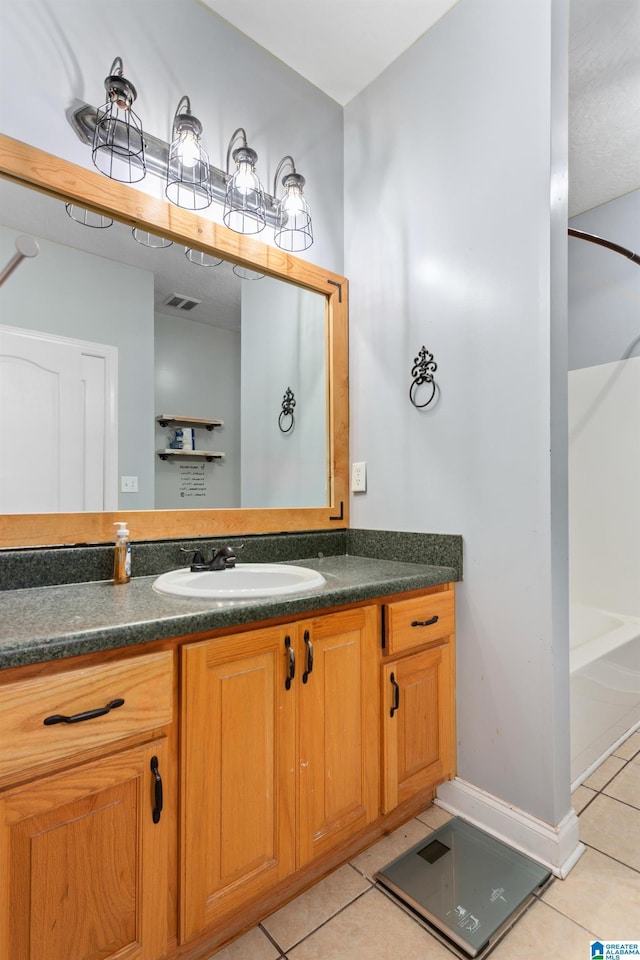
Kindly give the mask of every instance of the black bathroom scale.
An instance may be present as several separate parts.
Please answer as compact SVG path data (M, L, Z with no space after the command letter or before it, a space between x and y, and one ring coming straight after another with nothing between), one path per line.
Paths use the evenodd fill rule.
M377 883L460 957L476 957L489 946L494 944L550 877L550 871L491 836L458 818L454 818L379 871L375 876Z

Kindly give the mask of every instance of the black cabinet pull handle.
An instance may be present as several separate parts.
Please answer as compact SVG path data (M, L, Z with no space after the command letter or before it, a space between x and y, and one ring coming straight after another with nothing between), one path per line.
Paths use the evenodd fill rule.
M288 674L285 681L285 686L286 690L290 690L292 681L295 676L295 653L291 645L290 637L287 635L285 638L285 645L288 655Z
M159 822L163 806L163 787L161 778L158 767L158 758L153 756L150 762L150 766L154 779L154 791L155 807L152 814L153 822L157 824Z
M412 627L428 626L437 623L439 619L439 615L434 615L433 617L427 620L423 621L413 621L411 624Z
M309 676L312 672L313 668L313 646L310 639L310 634L308 630L305 630L304 635L304 641L306 645L306 667L302 677L303 684L306 684Z
M395 713L399 708L400 702L400 689L395 677L394 671L390 673L390 681L394 689L394 704L390 710L390 717L393 718Z
M50 715L43 720L43 725L52 725L60 723L76 723L96 718L107 714L112 710L122 706L126 702L122 697L111 701L104 707L82 712L74 715L69 716L58 714Z

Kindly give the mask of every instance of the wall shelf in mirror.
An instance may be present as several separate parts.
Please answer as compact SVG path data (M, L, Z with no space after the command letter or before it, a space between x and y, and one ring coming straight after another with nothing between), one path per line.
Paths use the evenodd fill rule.
M204 450L186 450L164 449L156 451L159 458L164 461L175 458L203 458L210 462L216 460L224 459L225 455L224 452L220 452Z
M180 425L184 425L196 427L202 427L210 431L224 424L224 420L205 418L199 418L169 415L158 415L156 420L163 428L173 424Z
M113 521L127 519L134 541L316 530L348 526L348 286L345 278L257 239L239 235L197 213L186 211L148 194L6 136L0 134L0 185L25 189L49 201L60 201L65 220L64 203L72 203L130 228L136 227L173 240L174 250L195 249L259 272L287 288L321 296L325 343L322 380L325 417L321 431L326 441L326 454L321 472L321 493L302 504L292 498L271 506L243 507L238 486L237 506L206 509L138 509L135 504L142 500L129 494L118 505L118 511L58 507L58 512L47 512L28 505L11 514L0 502L0 548L112 542ZM156 451L164 442L148 438L150 459L161 469ZM33 329L41 315L34 309L21 325ZM226 396L231 413L216 405L227 426L231 425L233 406ZM6 293L15 279L21 291L24 282L18 271L2 289ZM138 474L119 459L118 474ZM5 206L1 220L11 231L26 232L4 218ZM159 409L186 409L177 404L158 402ZM136 376L126 378L123 363L121 380L137 384ZM127 421L121 423L121 436L128 439ZM127 412L138 408L123 402L119 408ZM240 442L234 426L229 435L234 443ZM34 262L38 269L47 262L41 255ZM246 470L248 476L262 476L262 470ZM27 231L38 237L46 235L36 229ZM34 286L32 269L28 285ZM278 380L278 401L282 391Z

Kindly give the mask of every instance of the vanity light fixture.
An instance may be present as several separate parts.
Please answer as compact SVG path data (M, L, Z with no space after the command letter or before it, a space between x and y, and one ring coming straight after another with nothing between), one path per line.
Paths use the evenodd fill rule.
M278 177L285 167L290 167L290 172L285 173L281 182L286 194L276 203L277 219L274 235L274 239L277 246L289 252L296 253L307 249L313 244L313 233L310 209L303 192L305 178L296 171L295 164L292 157L287 155L280 162L275 172L273 195L277 198Z
M202 251L191 248L185 248L185 256L190 262L202 267L214 267L223 263L223 259Z
M96 229L105 229L113 225L113 219L72 203L66 202L65 209L69 217L76 222L88 227Z
M68 117L79 138L92 146L93 162L102 173L121 182L136 183L148 172L164 180L166 198L178 206L191 211L203 210L214 201L223 206L222 220L227 227L240 234L258 234L268 225L273 228L276 246L291 253L307 250L314 242L309 206L303 192L305 178L298 174L292 157L287 155L279 163L274 181L274 195L266 194L256 171L257 153L248 144L244 127L237 128L228 145L225 171L211 164L201 144L202 124L192 113L189 97L183 95L173 117L171 144L143 131L140 121L131 108L137 96L134 86L122 76L122 60L117 57L105 82L108 95L108 102L99 109L82 102ZM280 175L284 196L277 198L278 179ZM201 258L189 257L198 264Z
M137 96L136 88L123 76L123 64L120 57L116 57L104 82L108 97L106 103L97 110L93 138L92 159L98 170L110 178L121 182L132 183L142 180L146 172L143 132L140 120L131 107Z
M173 119L172 140L169 149L165 192L168 199L177 206L194 211L208 207L213 202L209 176L209 164L208 157L201 144L202 124L191 112L190 102L188 96L183 96L178 105Z
M234 264L232 269L233 273L241 279L246 280L258 280L264 278L265 274L259 272L247 267L238 264Z
M236 232L243 234L255 234L263 230L266 224L266 212L263 186L254 170L258 154L248 146L244 128L238 128L234 133L228 145L226 170L228 178L226 185L226 189L223 218L225 225ZM236 171L231 175L229 170L231 157L236 165ZM231 152L234 144L240 140L242 145Z
M142 229L135 226L132 230L132 235L135 241L144 246L154 249L164 249L173 245L173 241L161 236Z

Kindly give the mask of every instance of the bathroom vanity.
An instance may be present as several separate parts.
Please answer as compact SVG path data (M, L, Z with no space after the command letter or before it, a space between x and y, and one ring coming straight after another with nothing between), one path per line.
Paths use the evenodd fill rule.
M348 284L345 278L263 243L17 141L0 135L0 179L53 199L63 220L61 200L199 252L261 274L321 299L322 392L322 495L277 506L215 509L135 509L135 498L119 502L119 509L38 512L37 502L0 517L2 592L0 597L0 957L17 960L202 960L378 838L423 809L455 768L455 648L454 581L461 579L461 537L349 529ZM316 591L291 597L232 602L161 595L153 590L154 577L186 563L179 548L197 537L247 538L242 561L271 562L269 540L290 537L284 560L319 570L327 582ZM134 541L133 580L115 588L111 582L113 524L127 519ZM174 550L170 564L155 562L165 549ZM117 474L138 473L120 460ZM81 574L74 556L83 554Z
M8 591L1 595L7 613L0 643L0 726L0 848L2 855L0 954L11 960L59 960L63 958L203 958L361 849L426 806L439 783L453 775L455 759L454 702L454 568L339 555L309 562L328 580L319 592L289 599L223 603L164 597L152 591L153 578L143 576L120 588L105 582Z

